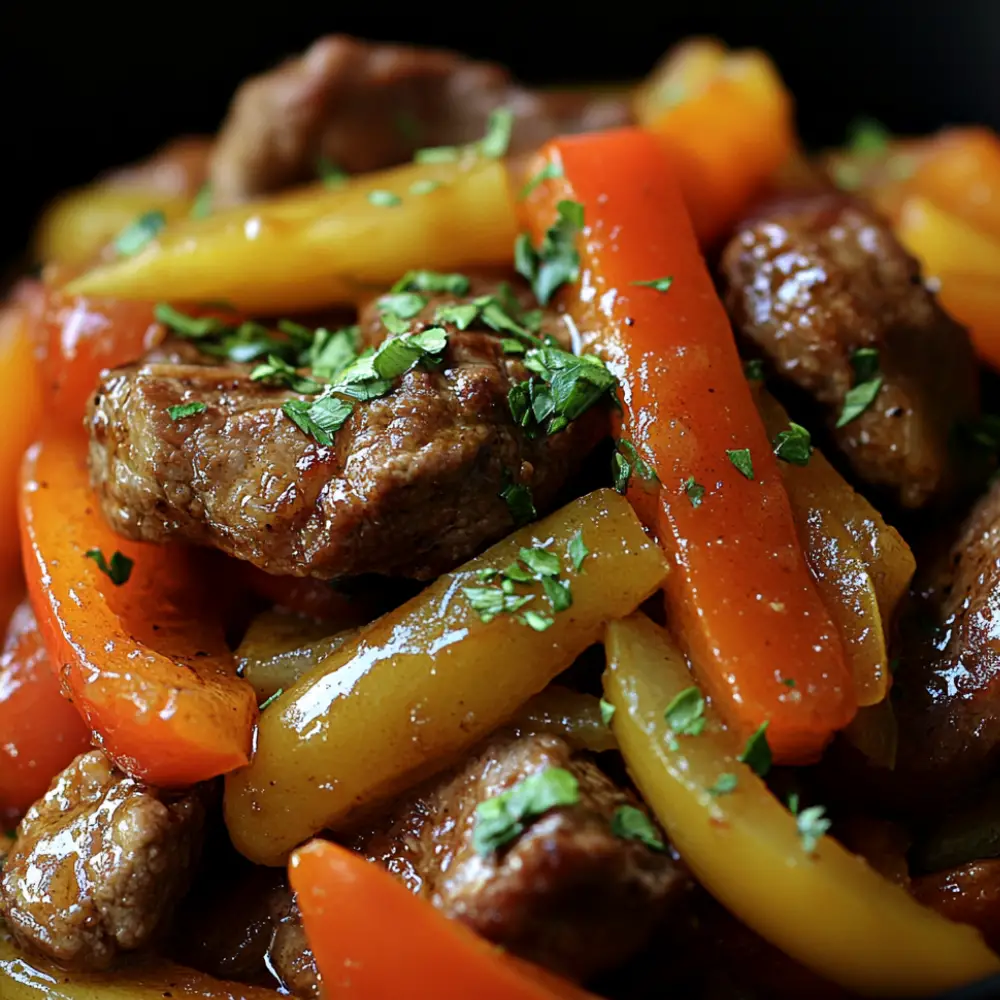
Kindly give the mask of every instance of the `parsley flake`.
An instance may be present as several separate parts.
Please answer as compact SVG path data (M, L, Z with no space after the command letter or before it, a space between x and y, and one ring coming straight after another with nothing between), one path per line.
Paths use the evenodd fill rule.
M665 850L665 845L656 828L644 811L634 806L624 805L618 808L613 815L611 823L612 834L622 839L634 840L642 843L652 850L661 851Z
M582 529L580 529L571 538L567 548L567 553L570 559L574 569L577 573L581 572L584 561L589 554L589 550L583 540Z
M547 231L540 246L536 249L527 234L520 234L515 244L515 270L530 282L536 297L542 306L546 305L561 285L577 281L580 269L580 257L575 244L577 234L584 226L584 210L582 204L569 200L560 200L557 205L557 220Z
M870 155L886 153L891 135L889 131L881 122L869 117L860 117L851 122L848 128L848 136L847 141L851 152Z
M526 625L538 632L545 631L554 624L554 617L530 608L521 615L520 620Z
M820 841L830 828L832 824L831 820L825 815L825 807L819 805L809 807L798 813L796 819L797 827L804 853L813 855Z
M580 799L578 780L571 772L561 768L549 767L523 779L505 792L480 802L476 808L473 835L473 848L482 856L488 856L517 838L525 829L528 821L540 817L552 809L576 805Z
M521 191L520 196L522 200L527 198L543 183L547 180L560 178L564 176L564 171L561 162L550 161L543 166L524 186Z
M616 706L615 706L601 697L599 703L600 715L602 724L606 727L610 727L616 711Z
M543 576L541 582L543 591L550 604L555 612L565 611L572 606L573 600L570 586L567 582L556 579L551 576Z
M410 270L390 288L390 294L396 294L406 292L423 292L433 294L449 294L457 296L467 295L470 285L469 277L459 273L445 273L428 270Z
M349 179L349 174L341 167L325 156L321 155L316 159L316 172L325 187L333 189L343 187Z
M612 468L615 488L621 493L625 494L633 471L647 487L659 482L658 476L651 465L641 458L635 445L627 439L620 439L616 445L616 450Z
M696 508L701 505L707 489L696 481L692 475L684 482L684 490L692 506Z
M506 155L509 147L514 121L514 113L510 108L500 107L491 112L488 119L486 133L478 144L478 151L484 157L492 159L499 159Z
M119 256L132 256L138 253L154 240L166 223L166 218L163 212L159 210L154 210L142 214L120 232L114 241L114 246Z
M508 402L515 421L525 428L538 427L550 435L560 431L603 398L614 393L618 381L602 361L593 355L575 355L551 345L527 350L523 366L540 378L527 380L513 387L508 395Z
M354 406L352 402L330 395L324 395L313 401L295 400L286 401L282 407L283 414L305 433L313 438L322 446L329 447L333 445L333 436L343 425L353 412Z
M700 735L706 723L704 715L705 705L703 696L697 687L693 686L681 691L671 700L664 713L665 719L673 734L695 736Z
M190 218L197 219L207 218L211 213L212 209L213 192L210 183L204 183L196 194L189 213Z
M873 348L860 348L852 354L851 361L855 374L855 384L845 395L842 411L836 423L836 428L842 428L865 412L876 399L884 381L879 373L879 360L878 351Z
M413 292L402 291L382 296L377 300L378 309L383 315L390 314L402 320L413 319L427 304L427 300L423 295Z
M409 194L419 196L428 194L442 186L440 181L429 179L422 179L412 183L409 188Z
M744 373L746 378L751 381L763 381L765 377L764 364L761 359L749 359L744 364Z
M803 466L807 465L812 454L811 436L807 429L796 423L790 422L789 429L778 432L773 441L774 453L779 459L788 463Z
M737 775L730 773L724 773L719 775L715 783L707 789L709 794L716 797L732 793L737 786L738 782Z
M191 402L173 405L167 408L167 413L172 421L176 421L205 412L208 406L204 402L198 401Z
M318 378L335 379L351 364L357 359L360 340L360 328L355 325L331 331L325 328L319 328L312 334L303 360ZM278 323L279 329L288 330L283 321Z
M258 707L260 712L262 712L277 700L284 692L284 688L280 688L267 698Z
M470 605L484 624L488 624L501 614L515 612L529 602L534 599L534 595L521 595L506 593L501 588L491 587L464 587L463 592Z
M499 495L506 502L509 511L516 527L529 523L537 518L537 513L530 488L524 485L511 482L505 486Z
M733 466L748 480L754 481L754 473L751 454L749 448L726 450L726 454Z
M538 547L530 548L522 547L519 551L519 558L528 568L531 572L541 577L557 577L561 571L560 559L557 555L543 548Z
M634 281L630 282L633 286L648 287L656 291L665 293L669 290L673 283L673 276L656 279Z
M313 379L307 376L300 375L295 368L276 355L269 355L266 362L256 366L250 374L251 381L262 381L272 385L287 387L295 392L307 395L314 395L319 393L323 387Z
M135 561L116 550L108 563L100 549L95 548L87 551L85 557L93 560L101 571L108 577L115 586L121 586L129 581Z
M766 731L770 722L765 721L754 734L750 736L743 750L737 758L741 763L746 763L759 777L765 777L771 768L772 760L772 754L766 736Z
M401 197L390 191L383 189L374 189L368 193L367 198L368 202L374 206L379 207L396 207L402 203Z

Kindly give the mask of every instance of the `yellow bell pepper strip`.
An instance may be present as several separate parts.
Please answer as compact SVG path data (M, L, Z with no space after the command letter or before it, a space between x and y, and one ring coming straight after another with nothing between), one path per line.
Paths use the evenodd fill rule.
M328 841L315 840L293 853L288 870L311 948L319 967L326 996L355 1000L426 995L442 1000L598 1000L592 995L540 968L507 955L456 920L449 919L425 899L416 896L380 866L346 848Z
M806 556L823 600L844 641L859 706L871 706L883 700L888 692L890 680L886 640L898 604L909 585L916 565L911 551L897 531L886 524L879 513L843 479L819 451L810 447L808 433L798 428L798 461L778 462ZM753 387L758 407L772 444L782 441L781 435L796 434L782 406L757 382Z
M658 138L668 155L683 192L697 235L704 246L712 243L725 232L796 149L791 98L770 58L755 49L728 53L712 40L693 40L670 53L634 102L638 121Z
M907 249L920 260L926 275L932 277L953 273L989 278L994 281L1000 279L1000 237L994 238L954 215L940 208L927 198L918 195L907 199L902 205L896 225L897 236ZM961 314L957 312L956 317L961 320Z
M560 202L581 205L585 228L577 244L581 282L564 288L562 301L587 345L602 353L619 379L623 408L622 433L660 478L658 490L633 476L629 497L644 523L653 530L673 564L666 584L668 619L675 625L701 679L729 723L746 739L767 721L767 739L781 763L810 763L857 709L843 645L812 579L774 454L743 371L729 322L695 239L667 157L650 135L635 128L555 140L540 153L534 174L553 162L560 166L525 202L525 218L536 245L553 224ZM783 682L790 677L797 683L794 691Z
M226 642L224 599L207 593L204 567L197 553L182 546L138 543L122 539L106 524L90 485L85 459L76 441L49 439L31 447L26 456L21 479L21 539L28 589L52 666L99 744L123 771L160 787L186 787L241 766L249 759L257 706L253 689L236 675L234 658Z
M43 958L22 952L0 922L0 996L5 1000L162 1000L166 997L190 1000L279 1000L284 995L266 988L217 980L205 974L161 959L147 958L131 962L125 967L102 972L68 972Z
M508 261L515 232L515 215L505 166L501 161L474 159L466 162L413 164L359 177L339 188L314 186L167 226L142 251L86 273L66 286L70 294L177 302L224 301L252 313L266 314L355 303L366 286L387 286L413 267L444 271Z
M974 929L950 922L921 905L835 841L783 807L751 768L736 759L742 744L719 724L712 707L705 708L706 726L698 736L674 735L665 720L664 708L693 682L683 658L666 631L639 614L607 626L605 698L617 708L611 723L632 777L695 876L716 898L757 933L812 970L862 995L911 997L933 995L1000 971L1000 961Z
M481 556L440 579L403 606L387 614L321 662L261 713L253 762L227 778L224 808L229 831L235 847L257 864L282 864L293 848L324 828L337 829L352 821L359 809L375 806L454 761L513 714L603 635L603 622L630 612L660 587L666 570L661 551L645 534L626 500L610 490L599 490L510 535ZM517 583L506 592L502 576L525 551L543 548L558 560L560 582L568 586L571 606L555 611L536 582ZM589 552L576 570L567 550L578 533Z
M938 276L940 286L938 297L945 309L960 320L968 329L975 351L979 358L1000 371L1000 275L988 275L953 273L949 271Z

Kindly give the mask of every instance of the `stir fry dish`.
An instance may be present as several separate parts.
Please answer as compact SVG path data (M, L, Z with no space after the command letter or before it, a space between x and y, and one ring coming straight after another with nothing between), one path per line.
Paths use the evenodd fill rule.
M806 152L795 133L793 100L767 55L698 38L682 43L640 84L558 90L528 89L501 67L445 52L330 37L240 86L217 136L185 137L50 204L35 233L34 262L6 293L0 317L0 593L7 626L0 680L0 998L95 1000L436 997L487 1000L935 996L1000 971L1000 138L978 126L907 138L861 119L840 149Z

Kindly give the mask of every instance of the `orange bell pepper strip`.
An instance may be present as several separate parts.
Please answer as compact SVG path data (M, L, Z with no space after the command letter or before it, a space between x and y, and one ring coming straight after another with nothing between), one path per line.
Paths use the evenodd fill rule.
M703 245L712 244L734 222L773 175L796 151L792 100L770 58L754 49L728 53L710 40L694 40L671 52L635 101L636 119L656 136L667 153L685 199L696 232Z
M432 995L438 1000L597 1000L593 995L529 963L509 957L454 919L447 918L426 901L416 897L381 868L342 846L316 839L292 854L288 873L302 914L308 940L321 972L325 996L364 999Z
M556 217L556 205L565 198L583 205L585 229L579 243L581 283L565 289L563 302L586 342L598 348L620 380L624 434L654 468L662 485L658 492L633 483L629 496L645 524L652 529L674 564L665 584L669 621L679 632L700 678L729 724L747 738L767 721L767 738L776 760L786 763L815 761L835 731L849 723L857 707L843 645L810 575L777 464L746 380L727 317L697 245L677 181L656 139L635 128L554 140L541 151L535 170L553 162L561 176L542 182L525 202L526 219L536 244ZM672 276L669 292L635 283Z
M157 786L182 787L223 774L248 762L257 709L252 688L236 676L233 656L226 643L223 616L206 590L196 553L179 546L133 543L118 537L101 517L76 443L54 439L32 446L24 461L21 494L21 535L28 588L53 665L98 742L122 769ZM98 549L108 564L117 551L133 561L130 577L118 586L87 553Z
M968 327L975 351L983 361L1000 371L1000 274L995 277L949 273L939 275L940 285L938 296L944 308Z
M0 657L0 826L9 827L34 802L44 794L52 778L90 745L90 734L74 707L60 692L58 680L52 669L30 604L25 600L16 608L8 627L3 653Z

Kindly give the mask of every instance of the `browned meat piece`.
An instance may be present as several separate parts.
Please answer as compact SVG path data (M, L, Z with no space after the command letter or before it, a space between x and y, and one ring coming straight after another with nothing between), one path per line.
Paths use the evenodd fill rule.
M43 799L30 809L19 827L17 842L5 861L0 882L0 911L18 942L69 968L99 969L107 967L118 953L140 949L152 940L188 886L190 873L201 846L206 804L198 791L170 798L118 772L100 750L82 754L56 778Z
M930 802L935 795L947 798L961 793L972 782L992 773L1000 757L1000 480L974 507L951 551L945 568L927 589L928 597L903 624L905 645L892 687L900 733L896 778L911 789L915 804Z
M489 111L505 105L517 114L512 149L531 149L555 134L613 127L627 122L629 114L626 101L573 93L536 94L514 83L505 69L495 64L478 62L452 52L363 42L342 35L320 38L303 54L245 82L236 93L213 154L210 172L216 204L238 201L315 178L318 158L325 157L353 174L406 162L417 148L468 143L483 137Z
M209 160L212 149L212 138L205 136L187 136L175 139L159 149L145 160L111 171L101 178L102 182L118 187L152 191L173 196L193 196L207 180Z
M294 996L309 1000L321 997L321 981L314 957L307 940L298 908L291 893L287 891L274 909L275 923L268 953L268 965L279 980L282 986Z
M1000 859L992 859L970 863L954 869L918 878L912 881L911 892L921 903L934 909L949 919L976 927L983 935L988 945L995 950L1000 950Z
M764 205L738 231L723 252L721 266L726 304L737 330L754 343L779 375L812 395L826 410L834 440L861 479L894 492L903 506L919 507L945 492L956 477L949 457L949 438L957 423L972 418L978 410L976 371L968 336L941 308L921 280L918 265L897 242L888 224L860 203L836 194L795 198ZM877 348L884 384L873 404L859 417L837 430L834 426L854 377L850 355L859 348Z
M642 948L654 928L687 891L688 880L668 853L657 852L636 841L621 839L611 832L611 819L618 807L635 803L584 755L575 753L558 736L542 735L517 738L499 737L451 777L401 803L379 831L361 836L352 846L385 867L413 891L487 938L520 956L579 981L620 964ZM552 810L533 822L514 841L488 857L479 856L473 845L476 805L549 766L569 769L579 781L580 803Z
M328 578L369 573L431 578L457 565L511 530L514 523L501 491L510 480L529 485L539 511L552 507L561 488L607 429L607 407L593 407L559 434L531 436L513 423L507 392L529 374L515 355L505 355L499 338L487 332L459 331L446 322L449 340L440 369L417 368L402 377L390 395L358 405L329 448L320 445L284 416L280 406L295 395L249 380L249 366L219 367L155 363L117 370L106 377L89 411L91 477L110 523L124 536L151 541L174 539L215 546L274 574ZM208 410L190 419L171 421L167 408L194 400L206 403ZM418 318L409 328L415 332L428 325ZM434 304L457 301L441 296Z

